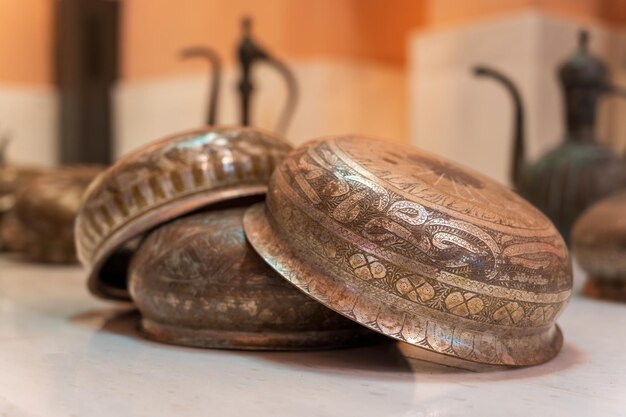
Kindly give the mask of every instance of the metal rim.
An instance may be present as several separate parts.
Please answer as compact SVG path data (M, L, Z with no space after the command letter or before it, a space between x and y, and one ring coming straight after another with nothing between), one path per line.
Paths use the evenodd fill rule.
M205 206L233 199L256 196L265 194L268 186L258 185L226 190L207 195L199 199L195 196L205 193L204 191L188 195L184 198L167 202L163 205L155 208L139 219L128 222L105 240L95 253L94 258L99 260L92 268L88 281L88 288L93 294L106 299L116 299L122 301L126 301L131 299L127 289L122 289L109 285L99 276L103 266L121 245L143 234L156 226L155 219L165 222Z

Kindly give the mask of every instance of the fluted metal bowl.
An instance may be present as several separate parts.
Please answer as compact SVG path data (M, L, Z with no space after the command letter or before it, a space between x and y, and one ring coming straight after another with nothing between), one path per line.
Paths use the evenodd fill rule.
M371 339L374 333L336 313L297 290L274 271L253 251L244 237L242 221L245 208L232 208L224 210L212 210L184 217L155 229L142 243L134 255L129 271L129 288L131 296L142 315L142 329L148 337L159 341L182 345L216 348L281 350L337 347L355 344Z
M40 175L44 174L48 170L40 168L0 163L0 251L23 251L25 245L22 234L19 230L20 228L14 213L12 211L18 194L20 190L27 186L30 180Z
M132 251L125 247L127 243L160 224L210 204L265 193L268 180L275 166L292 149L281 138L269 133L250 128L234 127L219 127L197 130L175 135L145 146L118 161L90 185L77 219L75 233L79 259L90 271L89 288L94 294L104 298L125 300L129 298L127 287L127 268Z
M55 169L51 169L39 175L34 175L20 186L15 198L15 202L8 215L6 228L10 230L7 242L9 249L19 252L23 252L27 259L38 262L55 263L73 263L77 261L74 240L74 224L83 195L89 184L103 168L99 166L66 166Z
M539 364L555 356L562 346L562 334L554 322L570 298L572 283L571 262L562 237L547 218L511 190L481 175L425 152L360 136L343 136L314 141L294 150L271 177L266 203L253 206L246 214L244 221L245 232L254 249L280 274L303 291L330 308L375 331L433 352L479 363L516 366Z
M626 192L622 192L602 200L586 210L576 222L572 231L572 248L577 261L586 272L588 279L583 290L588 296L618 301L626 301Z

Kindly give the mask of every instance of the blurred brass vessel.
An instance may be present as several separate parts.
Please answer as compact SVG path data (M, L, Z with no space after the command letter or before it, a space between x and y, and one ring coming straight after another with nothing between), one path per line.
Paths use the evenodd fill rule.
M574 226L572 236L573 251L577 260L581 266L588 274L588 280L583 291L589 296L618 301L626 301L626 192L621 192L597 203L584 212Z
M158 225L213 203L265 193L269 177L275 167L291 148L278 136L251 128L233 127L218 127L197 130L175 135L143 147L118 161L92 183L87 192L77 219L75 233L79 259L90 270L89 290L100 297L125 300L129 298L127 287L127 268L132 250L127 248L127 244Z
M74 223L82 197L88 185L98 173L102 171L102 167L90 166L68 166L32 175L28 180L23 179L17 191L14 204L6 218L3 232L9 251L23 252L27 259L38 262L59 263L76 263L76 254L74 242Z
M142 329L149 338L173 344L214 348L281 350L340 347L372 339L375 334L325 307L296 289L270 268L250 247L244 238L242 222L245 208L234 208L223 210L212 210L181 218L156 229L144 240L133 258L129 271L129 292L142 314Z
M7 161L6 154L7 147L10 141L7 136L0 138L0 251L5 250L22 250L25 245L15 217L9 213L15 204L16 198L21 188L25 187L29 180L43 173L43 169L28 166L16 165L12 164Z
M424 152L359 136L341 136L310 142L292 152L276 170L270 181L266 203L253 206L244 217L244 230L253 247L283 277L326 306L377 332L436 353L485 364L520 366L539 364L555 356L562 346L562 334L554 322L570 298L572 283L571 264L567 248L561 236L549 220L514 192L483 176Z
M571 230L575 221L587 207L626 186L626 163L621 156L602 144L596 135L596 116L601 100L608 95L625 95L624 90L611 82L606 64L589 52L588 32L580 31L578 49L559 67L558 76L563 95L565 130L562 143L535 162L526 159L526 141L524 131L524 115L521 94L511 79L498 71L488 67L476 67L476 75L490 77L502 84L511 95L515 110L515 121L511 170L511 179L520 194L549 217L569 244Z

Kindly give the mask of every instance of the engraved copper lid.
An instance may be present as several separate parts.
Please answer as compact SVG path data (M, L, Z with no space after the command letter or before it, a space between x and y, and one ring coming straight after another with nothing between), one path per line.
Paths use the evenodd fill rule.
M74 222L80 206L83 195L89 184L103 168L99 166L65 166L42 173L24 181L17 194L14 206L10 212L16 238L22 244L13 244L11 238L7 242L8 246L24 253L30 260L42 262L61 263L69 263L76 262L76 257L74 241Z
M155 340L182 345L217 348L279 350L339 347L358 343L372 338L375 334L327 308L299 291L283 279L254 252L244 237L242 221L246 207L221 210L211 210L184 217L159 227L149 234L136 251L129 270L129 291L142 315L142 327L144 334Z
M581 266L588 274L588 280L583 291L590 296L614 300L626 301L626 192L622 192L602 200L586 210L576 222L572 232L572 248L576 259Z
M118 161L90 184L77 219L75 233L79 259L90 269L89 288L93 294L106 298L128 299L126 272L130 255L125 245L145 232L164 222L213 203L265 193L268 180L275 166L292 148L279 137L256 129L237 127L218 127L185 132L145 146Z
M562 334L554 322L570 298L572 282L570 257L562 238L547 218L512 191L483 176L424 152L359 136L342 136L311 142L294 151L278 168L271 179L266 204L255 205L245 214L244 225L247 237L257 252L283 276L311 296L332 309L380 333L434 352L480 363L504 365L530 365L545 362L558 353L562 344Z

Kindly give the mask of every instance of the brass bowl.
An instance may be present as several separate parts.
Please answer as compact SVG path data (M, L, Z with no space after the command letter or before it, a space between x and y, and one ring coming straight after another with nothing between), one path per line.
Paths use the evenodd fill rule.
M265 193L270 175L276 165L292 149L282 139L272 134L250 128L234 127L203 128L175 135L143 147L121 159L95 180L88 189L76 222L75 234L79 259L89 270L89 288L94 294L104 298L128 300L127 269L132 250L127 247L127 243L160 224L210 204Z
M586 210L576 222L572 232L572 248L578 262L587 273L588 279L583 291L587 296L617 301L626 301L626 192L622 192L602 200Z
M245 208L233 208L224 210L212 210L184 217L159 227L149 234L135 253L129 271L129 289L131 296L142 315L142 328L145 335L158 341L180 345L215 348L281 350L341 347L371 340L375 334L325 307L294 288L268 266L252 249L245 240L242 222Z
M424 152L359 136L342 136L310 142L292 152L271 177L266 203L251 207L244 218L245 232L253 247L276 271L303 291L330 308L380 333L436 353L480 363L517 366L539 364L555 356L562 346L562 335L555 322L571 295L572 279L570 258L562 238L549 220L514 192L481 175Z
M98 166L67 166L47 171L45 174L35 175L29 179L20 187L15 198L15 202L6 219L9 237L7 241L10 251L23 252L27 259L37 262L56 263L76 263L76 252L74 242L74 223L83 195L89 184L103 168Z
M6 250L15 251L22 251L25 246L22 235L19 231L19 226L15 217L14 213L11 213L20 190L28 184L30 180L47 172L46 169L8 164L4 164L0 163L0 251Z

